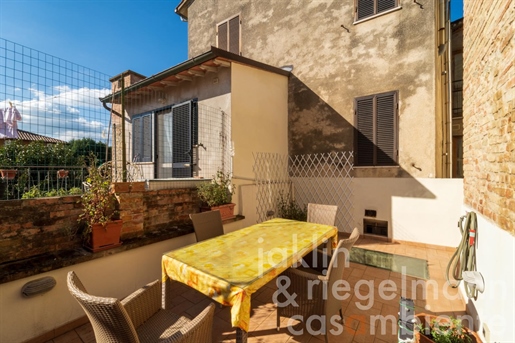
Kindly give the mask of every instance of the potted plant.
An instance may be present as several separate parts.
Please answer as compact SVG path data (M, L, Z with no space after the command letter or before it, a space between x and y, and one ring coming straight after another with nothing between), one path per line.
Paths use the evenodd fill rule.
M235 204L230 201L232 201L232 197L235 191L231 181L230 173L225 173L219 169L211 181L200 184L197 188L199 198L202 202L201 207L201 211L220 210L221 215L223 220L235 218L234 211Z
M84 226L83 235L87 244L87 248L95 252L112 248L121 245L120 238L122 226L122 221L119 217L118 202L114 192L111 191L111 169L109 164L105 164L97 168L97 160L93 155L89 160L89 166L87 166L88 174L85 185L85 189L81 197L80 201L83 207L83 211L79 216L79 220Z
M477 334L469 329L463 326L461 320L452 317L444 316L438 316L423 313L416 315L417 323L421 323L416 326L417 330L415 334L415 342L424 343L436 342L437 343L476 343L481 341Z

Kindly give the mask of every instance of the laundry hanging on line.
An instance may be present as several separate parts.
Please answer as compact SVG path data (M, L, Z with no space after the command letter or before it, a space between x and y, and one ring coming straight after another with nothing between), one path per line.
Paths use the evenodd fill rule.
M10 105L12 106L3 110L3 112L0 108L0 138L18 138L17 122L22 120L22 117L20 113L16 108L17 107Z

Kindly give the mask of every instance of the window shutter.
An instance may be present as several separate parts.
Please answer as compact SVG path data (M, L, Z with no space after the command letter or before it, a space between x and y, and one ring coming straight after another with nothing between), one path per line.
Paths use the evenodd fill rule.
M375 0L358 0L357 3L357 20L373 15L375 13L374 8L374 6Z
M141 162L152 162L152 115L147 115L142 118L142 135L141 140L142 138Z
M377 13L379 13L396 7L396 0L377 0Z
M382 95L378 95L376 99L376 115L377 119L376 144L376 161L377 165L394 165L396 160L395 124L395 117L396 101L394 92Z
M183 104L173 107L172 112L173 119L172 126L172 163L173 161L172 177L191 177L191 152L192 154L191 147L191 101Z
M228 24L229 23L225 22L218 26L217 38L218 44L218 48L225 50L229 49L228 48Z
M229 20L229 46L228 51L232 52L230 53L240 54L240 21L239 16L237 16Z
M142 153L141 149L142 143L142 118L141 117L133 119L132 123L133 139L133 160L137 162L140 162L142 158Z
M374 165L374 122L373 117L374 101L374 97L367 97L356 100L357 129L357 147L356 156L357 160L356 164L362 166L367 166Z

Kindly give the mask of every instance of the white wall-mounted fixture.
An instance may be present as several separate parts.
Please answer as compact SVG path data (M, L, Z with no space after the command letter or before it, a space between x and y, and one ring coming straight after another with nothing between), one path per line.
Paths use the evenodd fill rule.
M483 293L485 288L484 279L481 273L477 271L463 271L462 276L463 280L468 283L476 286L477 291Z

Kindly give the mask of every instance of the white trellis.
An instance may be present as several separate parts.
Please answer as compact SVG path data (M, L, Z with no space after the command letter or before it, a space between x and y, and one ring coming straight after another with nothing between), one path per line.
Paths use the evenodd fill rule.
M287 156L278 154L258 153L254 155L254 167L257 189L257 213L258 221L262 221L277 215L277 201L281 192L286 193L293 191L294 198L301 207L310 203L338 205L338 210L335 224L341 232L351 232L353 225L352 184L353 156L352 152L327 153Z

